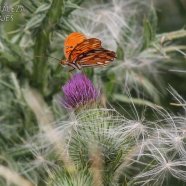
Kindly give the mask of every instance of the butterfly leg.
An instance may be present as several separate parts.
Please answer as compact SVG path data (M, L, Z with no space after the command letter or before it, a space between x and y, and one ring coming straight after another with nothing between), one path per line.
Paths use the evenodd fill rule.
M71 67L71 69L69 69L69 72L71 72L75 70L76 69L81 70L81 66L79 64L75 63L70 63L67 65Z
M68 74L69 78L72 78L72 74L73 76L72 71L73 71L76 69L73 67L68 70Z
M81 65L80 65L77 63L75 64L79 71L80 70L82 69Z
M79 70L83 69L82 68L82 66L76 61L75 61L70 65L73 65L73 67L78 69Z
M70 67L69 72L71 72L75 70L76 68L76 66L74 64L70 63L66 64Z
M69 72L71 72L75 70L75 68L73 66L70 70L69 68Z

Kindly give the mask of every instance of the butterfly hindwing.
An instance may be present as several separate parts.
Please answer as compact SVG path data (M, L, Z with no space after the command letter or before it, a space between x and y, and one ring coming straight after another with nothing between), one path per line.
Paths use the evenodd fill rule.
M91 39L87 39L85 40L81 43L76 46L71 52L69 56L68 62L69 61L71 63L75 63L73 62L78 60L76 59L81 55L83 55L90 51L94 50L95 49L101 48L101 41L99 39L93 38L89 38Z
M113 61L116 56L115 52L108 50L107 50L103 48L97 48L99 49L95 49L88 51L89 52L82 54L84 55L80 54L76 60L76 63L81 66L84 67L103 66L104 66Z

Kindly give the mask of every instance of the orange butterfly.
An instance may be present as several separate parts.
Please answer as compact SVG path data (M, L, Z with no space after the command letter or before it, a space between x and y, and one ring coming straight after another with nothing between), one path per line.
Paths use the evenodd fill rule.
M104 66L108 64L113 61L116 56L115 52L108 50L104 49L101 45L101 41L99 39L95 38L91 38L87 39L85 35L81 33L76 32L72 32L65 40L64 45L64 52L66 59L67 60L62 60L61 59L60 64L65 65L72 67L71 71L75 69L79 69L79 70L83 67L87 67Z

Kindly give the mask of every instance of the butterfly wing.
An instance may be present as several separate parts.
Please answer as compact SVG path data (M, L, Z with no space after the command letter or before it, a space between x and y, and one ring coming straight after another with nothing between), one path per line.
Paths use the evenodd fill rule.
M71 63L75 63L79 57L80 56L86 54L86 53L95 49L101 48L101 41L99 39L95 38L89 38L91 39L87 39L77 45L71 52L69 56L68 61Z
M112 51L104 49L105 48L100 48L92 50L91 50L84 54L79 55L76 61L77 64L82 67L90 67L101 66L105 66L111 62L116 58L116 53Z
M75 47L79 44L83 42L83 41L87 39L85 35L81 33L77 32L72 32L74 33L69 34L66 38L64 42L64 54L66 58L67 59L68 59L70 54Z

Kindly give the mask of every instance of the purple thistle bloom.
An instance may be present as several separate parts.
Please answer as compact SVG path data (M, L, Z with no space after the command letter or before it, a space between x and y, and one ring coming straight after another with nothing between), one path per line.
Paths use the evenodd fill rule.
M95 101L99 98L100 94L100 91L96 89L91 81L83 74L75 74L63 87L62 85L62 90L64 94L64 97L62 102L65 107L68 108L75 108L81 105L84 105L93 101Z

